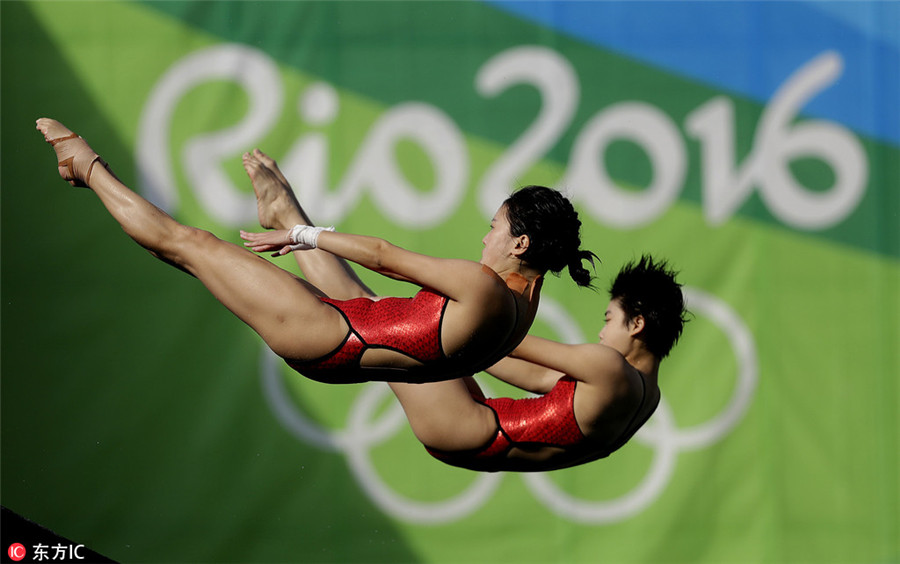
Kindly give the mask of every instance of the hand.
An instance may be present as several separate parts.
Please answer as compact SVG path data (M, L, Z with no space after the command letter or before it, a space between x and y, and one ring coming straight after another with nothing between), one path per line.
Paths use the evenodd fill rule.
M292 243L290 239L290 230L278 230L263 232L248 232L241 230L240 233L241 238L245 241L244 245L253 251L258 253L273 251L272 256L284 256L292 251Z

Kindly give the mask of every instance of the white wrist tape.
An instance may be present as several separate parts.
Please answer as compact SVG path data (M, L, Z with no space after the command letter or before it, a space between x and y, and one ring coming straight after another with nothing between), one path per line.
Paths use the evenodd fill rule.
M296 225L289 231L289 240L295 244L291 245L291 250L309 250L317 248L317 240L321 231L326 231L335 232L334 226L326 227L317 227L302 225Z

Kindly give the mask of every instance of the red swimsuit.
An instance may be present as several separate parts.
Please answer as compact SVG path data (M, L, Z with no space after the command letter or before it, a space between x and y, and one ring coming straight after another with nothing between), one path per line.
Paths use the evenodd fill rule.
M577 423L574 413L574 397L576 381L567 376L560 379L549 393L539 397L519 399L473 397L494 411L498 424L498 431L488 444L474 451L446 452L425 447L434 457L448 464L475 470L490 470L500 460L505 460L508 452L514 447L531 448L543 446L570 447L582 443L585 438Z
M485 398L480 393L472 398L494 410L499 429L487 444L475 450L449 452L426 448L431 455L448 464L472 470L485 471L551 469L525 460L512 460L507 454L514 448L525 450L535 450L541 447L555 447L568 451L557 460L559 468L591 461L606 457L620 448L636 433L655 411L656 407L639 420L638 417L646 400L646 385L642 376L642 396L640 404L622 434L608 446L599 449L589 443L577 423L574 412L574 398L577 381L568 376L563 376L549 392L541 397L520 399L502 398Z
M343 342L334 350L321 358L309 360L284 359L291 367L308 378L328 383L355 383L372 380L391 380L400 374L390 375L385 372L411 372L408 368L382 366L372 367L361 366L360 362L366 350L376 348L395 350L427 366L438 361L449 366L449 360L442 349L441 336L442 322L449 301L447 297L424 287L412 298L398 298L392 297L376 299L365 297L348 300L337 300L326 297L318 298L341 313L350 329ZM490 268L482 265L482 270L512 292L522 294L530 283L515 272L503 280ZM496 361L495 359L483 366L467 366L467 373L477 372ZM532 295L540 289L541 280L538 276L531 286ZM507 346L514 345L509 340Z
M290 366L308 378L329 383L360 382L360 359L368 348L382 348L395 350L423 363L427 363L445 358L441 343L441 325L448 301L447 297L427 289L422 289L412 298L396 298L392 297L375 300L363 297L344 301L323 297L319 299L337 309L345 319L350 329L345 339L334 351L319 359L307 361L285 359Z

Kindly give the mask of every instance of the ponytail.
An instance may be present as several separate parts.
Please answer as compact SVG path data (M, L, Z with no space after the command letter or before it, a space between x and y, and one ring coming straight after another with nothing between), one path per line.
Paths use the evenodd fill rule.
M533 185L522 188L514 193L504 202L512 236L528 235L531 244L519 258L537 270L557 274L567 267L571 277L580 286L591 286L592 273L581 264L586 260L594 266L594 259L600 260L595 254L589 251L580 250L581 243L580 234L581 222L577 212L571 202L557 191L546 187Z
M589 270L583 266L583 261L588 261L591 265L592 269L595 270L595 266L594 259L598 262L602 262L596 254L590 251L584 250L576 250L568 264L568 273L578 286L585 287L593 287L592 282L593 276Z

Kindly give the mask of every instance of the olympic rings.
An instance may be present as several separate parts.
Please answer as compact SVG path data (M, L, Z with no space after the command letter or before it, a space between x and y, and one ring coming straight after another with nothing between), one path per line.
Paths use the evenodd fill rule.
M743 417L751 402L757 384L758 372L757 354L752 334L737 314L726 304L714 296L694 288L683 287L688 308L696 315L708 318L725 334L734 352L738 367L737 384L730 400L721 413L708 421L689 428L679 429L664 396L652 419L633 438L655 449L654 457L644 478L633 490L615 499L599 501L586 501L561 490L545 473L522 473L522 479L536 499L555 514L574 522L600 524L622 521L643 511L661 495L672 476L679 451L707 447L725 437ZM345 430L326 430L304 416L290 398L280 373L281 361L264 346L261 369L264 394L279 421L300 440L324 450L345 453L350 469L365 493L386 513L401 520L418 523L437 524L458 520L476 511L490 499L506 474L481 473L460 495L437 502L421 502L397 494L382 479L368 456L369 449L393 436L407 422L402 410L396 401L375 421L376 408L390 397L389 387L381 383L366 384L352 405ZM582 342L581 331L562 306L549 298L543 298L539 317L553 328L567 342Z

